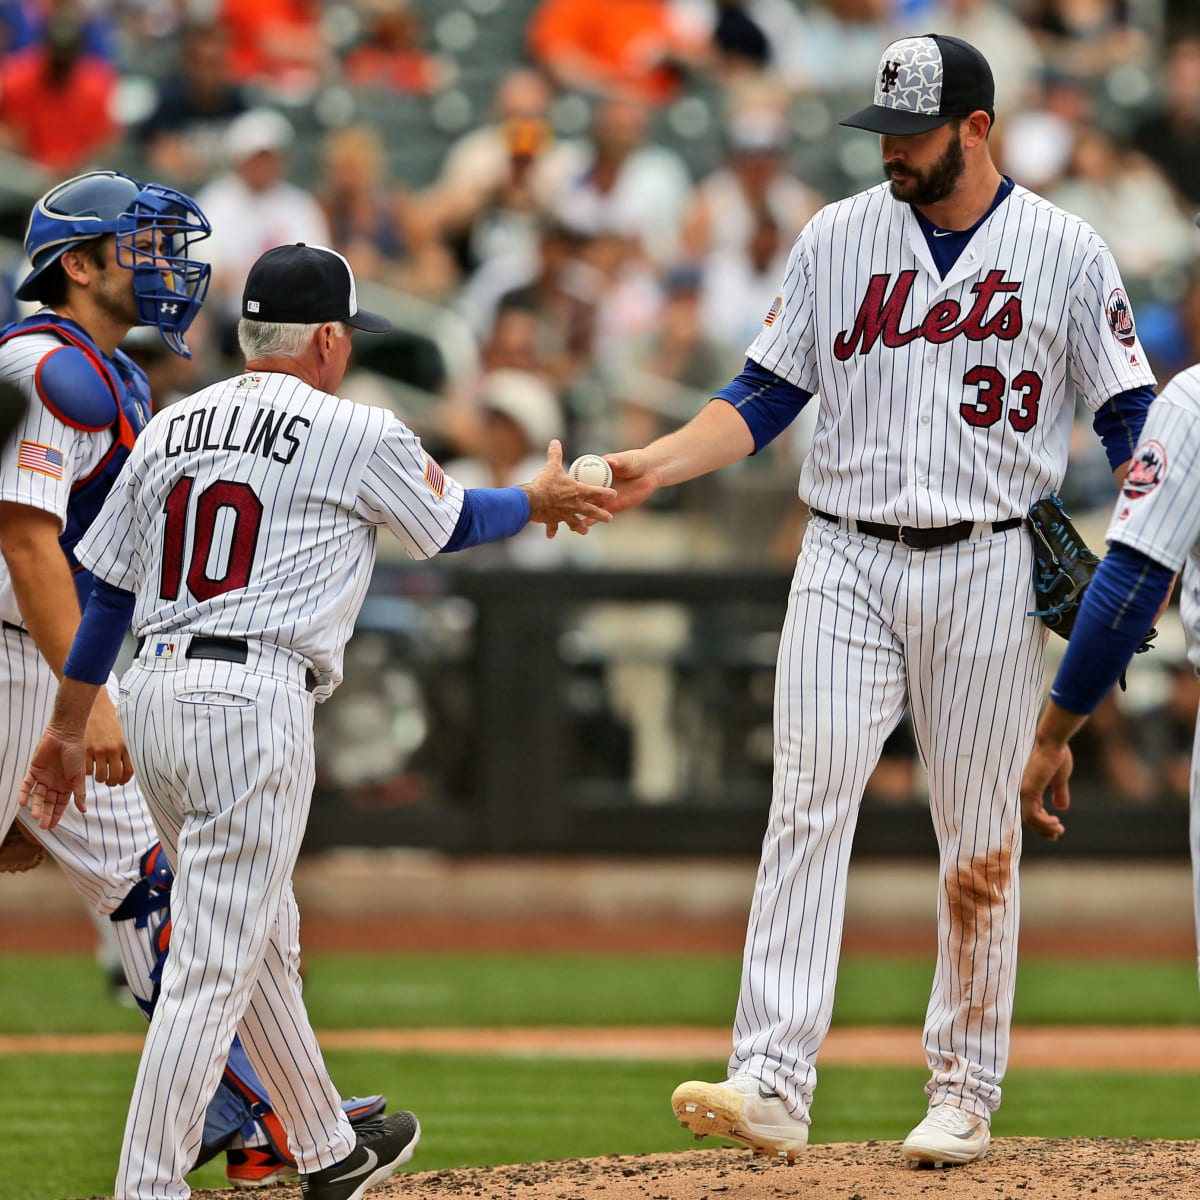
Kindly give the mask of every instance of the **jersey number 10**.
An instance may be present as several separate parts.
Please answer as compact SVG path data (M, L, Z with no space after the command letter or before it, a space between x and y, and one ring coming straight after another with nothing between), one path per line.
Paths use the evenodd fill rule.
M186 580L188 591L198 600L204 601L226 592L242 588L248 584L263 513L263 505L250 486L245 483L219 480L206 487L197 498L194 529L188 546L188 510L195 477L183 476L173 486L164 504L166 516L160 589L160 598L171 601L177 599L184 576L185 556L188 561ZM223 509L231 509L234 515L227 560L222 573L216 576L208 574L208 563L212 548L218 513Z

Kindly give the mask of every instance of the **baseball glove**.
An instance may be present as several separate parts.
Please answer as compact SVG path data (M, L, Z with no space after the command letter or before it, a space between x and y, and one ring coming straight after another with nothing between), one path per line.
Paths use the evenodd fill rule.
M14 822L0 844L0 873L21 873L38 867L47 857L46 851L41 844L25 833L19 822Z
M1033 579L1039 607L1027 615L1039 617L1054 633L1069 640L1084 593L1100 561L1081 538L1064 509L1060 498L1053 491L1049 496L1036 502L1030 508L1025 520L1034 548ZM1151 628L1136 652L1146 651L1157 634L1157 630Z

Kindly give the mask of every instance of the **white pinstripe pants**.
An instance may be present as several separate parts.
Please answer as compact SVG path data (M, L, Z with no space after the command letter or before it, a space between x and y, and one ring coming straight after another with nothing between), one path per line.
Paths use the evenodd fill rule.
M290 882L307 821L315 770L312 736L313 699L299 679L253 673L238 664L184 658L172 662L132 666L122 682L121 716L143 792L176 875L172 893L172 939L159 998L139 1064L118 1171L114 1200L177 1200L190 1194L184 1179L199 1147L205 1108L214 1093L235 1029L267 1088L302 1173L340 1162L354 1146L354 1137L325 1066L302 1000L299 972L299 914Z
M814 519L799 556L780 644L776 685L776 744L772 803L749 921L730 1069L756 1075L786 1098L793 1113L807 1120L813 1099L818 1052L831 1021L851 844L864 789L887 738L909 702L919 751L928 776L931 810L939 848L938 957L924 1033L931 1102L948 1101L986 1116L997 1108L1008 1055L1016 963L1018 913L1017 869L1021 845L1019 785L1042 697L1044 630L1032 617L1031 548L1022 528L921 552Z

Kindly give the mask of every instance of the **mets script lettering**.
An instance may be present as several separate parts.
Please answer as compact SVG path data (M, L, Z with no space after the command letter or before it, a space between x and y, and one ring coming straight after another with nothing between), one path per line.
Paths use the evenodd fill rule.
M975 298L964 316L960 302L953 299L941 300L932 307L918 325L901 330L901 319L917 275L915 269L899 272L890 293L891 274L879 274L872 277L851 329L839 333L834 342L834 353L839 360L846 360L857 353L868 354L880 339L888 348L900 348L920 338L934 344L949 342L960 335L977 342L993 337L1003 340L1013 340L1022 332L1023 321L1020 299L1009 295L990 317L988 311L996 297L1018 291L1021 284L1004 280L1003 270L993 270L970 288Z

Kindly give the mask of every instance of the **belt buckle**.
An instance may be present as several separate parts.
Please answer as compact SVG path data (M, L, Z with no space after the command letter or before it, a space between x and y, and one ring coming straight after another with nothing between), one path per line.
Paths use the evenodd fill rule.
M915 548L912 544L906 541L905 534L907 527L901 526L898 529L898 541L907 548Z

